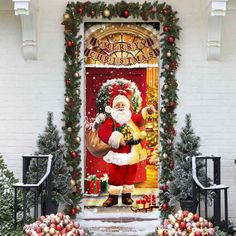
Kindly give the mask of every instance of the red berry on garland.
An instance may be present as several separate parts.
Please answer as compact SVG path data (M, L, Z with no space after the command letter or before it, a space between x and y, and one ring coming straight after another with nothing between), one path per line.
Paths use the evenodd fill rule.
M175 39L175 37L173 36L169 36L168 38L168 42L172 44L174 43Z
M75 215L77 211L77 209L76 208L72 208L70 212L71 215Z
M167 211L169 207L167 203L163 203L162 205L162 209L163 211Z
M122 13L122 15L124 18L128 18L129 16L129 11L128 10L124 10Z
M175 106L175 102L174 101L170 101L169 103L169 107L172 108Z
M73 41L72 40L68 40L66 43L66 44L68 47L72 47L73 45Z
M70 154L73 159L78 157L78 153L74 151L73 150Z
M93 16L92 17L96 15L96 11L93 9L91 9L89 13L91 15L89 16Z
M66 86L69 87L71 86L71 80L66 80Z
M168 32L169 31L169 27L168 26L164 26L163 29L164 32Z

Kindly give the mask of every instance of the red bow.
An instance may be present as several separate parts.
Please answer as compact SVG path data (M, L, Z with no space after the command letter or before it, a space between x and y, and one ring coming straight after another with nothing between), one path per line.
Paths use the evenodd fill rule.
M133 93L132 89L128 88L130 87L130 84L128 83L126 83L121 86L120 84L116 83L113 84L113 85L108 88L108 94L112 97L114 97L118 95L123 95L127 97L128 99Z

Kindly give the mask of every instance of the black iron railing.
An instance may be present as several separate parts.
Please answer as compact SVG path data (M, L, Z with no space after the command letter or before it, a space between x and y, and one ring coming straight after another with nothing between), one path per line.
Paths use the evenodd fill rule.
M201 195L203 195L204 210L205 214L205 218L209 218L208 211L208 199L210 195L213 200L213 220L215 224L219 226L221 222L221 191L225 192L224 193L224 201L225 219L226 227L228 227L228 195L227 191L229 187L230 186L222 185L221 182L221 168L220 161L221 157L215 156L198 156L192 158L192 162L193 184L193 198L194 202L193 203L196 207L198 203L198 210L200 215L201 213ZM206 181L205 183L207 183L208 177L207 175L208 171L208 160L212 160L213 162L213 185L209 186L204 186L199 180L197 174L197 163L199 160L204 162L205 165Z
M27 207L27 202L26 195L29 190L33 191L34 195L34 208L33 206L34 212L34 220L36 220L38 216L39 211L38 213L39 201L41 204L41 215L42 213L42 206L44 199L46 203L45 209L46 213L46 214L50 214L49 209L50 204L51 206L51 201L52 187L51 182L52 162L52 155L26 155L22 156L23 161L22 182L23 183L17 183L13 185L14 189L14 210L13 223L16 228L17 221L18 203L17 194L19 189L23 191L23 216L22 223L24 224L26 221L26 213L28 206ZM42 159L40 158L47 159L47 166L45 174L44 174L40 180L38 176L37 178L38 183L32 184L27 183L27 173L30 163L32 159L36 159L36 167L38 167L39 159ZM44 190L45 194L43 196L41 193L41 199L39 199L40 193ZM37 168L37 176L39 175L39 171L42 171Z

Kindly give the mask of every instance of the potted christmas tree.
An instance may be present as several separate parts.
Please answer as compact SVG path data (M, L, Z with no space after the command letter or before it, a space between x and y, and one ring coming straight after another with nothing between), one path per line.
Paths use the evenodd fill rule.
M53 124L53 112L48 112L47 122L47 126L46 126L43 134L38 136L37 144L38 150L34 153L37 155L46 155L51 154L53 155L52 168L52 201L53 205L49 205L51 213L56 213L59 203L71 204L71 201L68 196L73 191L71 181L71 176L69 172L69 169L64 158L65 147L60 143L61 136L60 138L56 125ZM27 183L35 183L46 173L47 160L43 159L39 159L37 164L36 159L32 159L27 174ZM32 204L33 202L33 196L31 192L29 192L29 199ZM45 215L45 209L43 203L43 212ZM45 193L41 192L40 194L42 195Z
M14 230L14 227L12 223L13 210L14 194L13 184L14 184L19 181L14 177L14 176L13 172L9 170L4 162L2 155L0 153L0 235L8 236L13 235L17 236L18 235L22 235L22 231L18 226L17 230ZM22 194L18 191L17 197L18 201L17 207L18 213L17 215L18 223L21 223L22 219L22 214L21 214L23 209L22 198ZM27 218L28 216L28 209L27 212Z
M170 189L171 199L170 204L174 206L179 200L182 210L188 210L192 212L196 212L196 209L193 209L192 190L192 157L200 155L199 148L200 137L196 136L191 124L191 115L187 114L185 119L186 123L182 130L180 134L180 141L176 145L174 156L176 165L175 169L173 171L174 180L170 184ZM200 182L207 186L210 182L209 177L206 184L206 174L205 172L204 163L200 160L197 164L197 175Z

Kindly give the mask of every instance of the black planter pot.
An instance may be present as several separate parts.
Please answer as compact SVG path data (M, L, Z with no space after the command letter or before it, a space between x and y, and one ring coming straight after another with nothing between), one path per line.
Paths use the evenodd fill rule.
M186 199L181 199L180 201L180 205L182 210L186 210L193 213L196 213L198 204L198 201L195 205L193 200L192 198L188 198Z
M54 200L52 200L48 207L47 211L46 208L46 204L45 200L42 204L42 213L43 215L56 214L58 211L59 204Z

